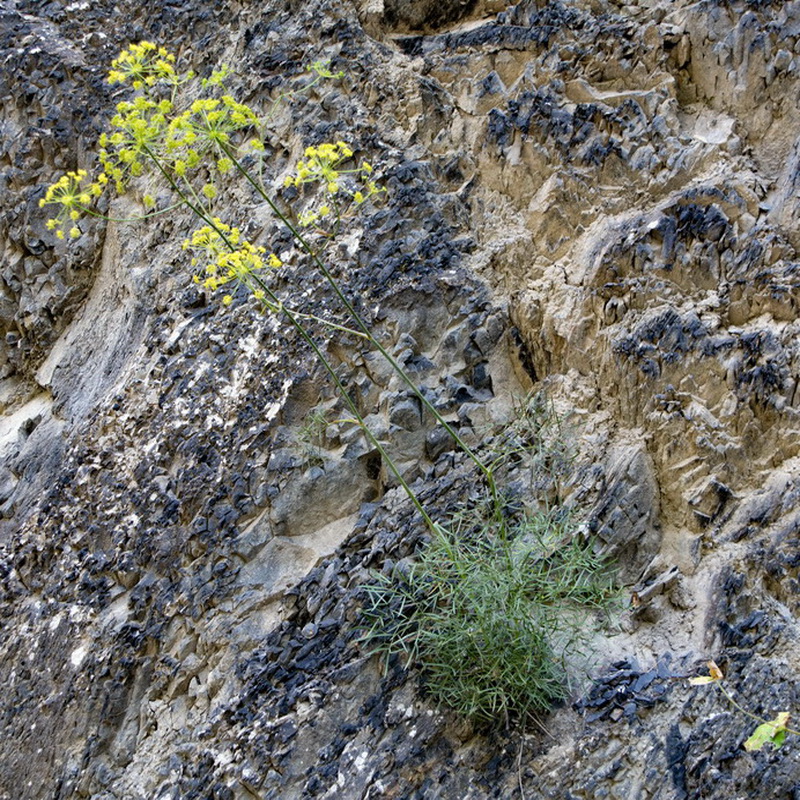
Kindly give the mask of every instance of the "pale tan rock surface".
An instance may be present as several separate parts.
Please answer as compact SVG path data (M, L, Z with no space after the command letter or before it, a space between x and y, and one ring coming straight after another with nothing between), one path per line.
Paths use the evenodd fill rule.
M372 3L48 3L18 0L1 9L0 421L0 798L697 798L794 797L800 790L795 736L779 750L748 754L741 747L753 725L714 691L684 681L714 657L743 705L762 716L796 708L800 523L800 200L800 2L664 2ZM184 214L159 227L96 223L72 246L53 245L37 200L60 171L89 164L110 91L101 81L108 62L126 42L146 37L165 44L202 71L224 60L236 66L235 87L252 104L266 103L307 61L324 57L347 72L343 82L281 113L272 168L278 177L309 143L344 137L375 164L389 189L387 204L351 231L336 261L380 332L469 440L486 447L528 390L544 390L575 433L578 466L563 494L618 560L627 595L639 598L613 632L598 635L587 680L535 730L487 734L430 705L413 670L383 672L357 645L358 592L369 572L409 557L424 531L363 437L348 424L326 379L297 338L241 301L225 312L192 289L180 243L191 222ZM378 431L431 508L446 509L464 498L477 481L389 370L351 340L327 346ZM323 309L328 290L300 263L285 269ZM259 236L277 235L263 208L256 210ZM310 435L309 415L321 411L333 422ZM242 192L231 209L246 213Z

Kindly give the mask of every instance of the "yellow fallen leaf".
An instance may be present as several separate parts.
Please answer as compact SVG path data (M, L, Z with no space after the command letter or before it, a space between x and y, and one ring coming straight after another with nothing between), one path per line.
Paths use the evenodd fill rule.
M703 685L722 680L724 676L721 670L713 660L708 660L707 665L709 670L709 674L705 676L699 676L689 680L690 685Z

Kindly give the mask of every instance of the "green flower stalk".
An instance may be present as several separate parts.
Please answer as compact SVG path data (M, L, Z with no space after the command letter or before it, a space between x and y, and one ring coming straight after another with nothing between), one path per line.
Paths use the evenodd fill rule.
M257 155L265 151L259 118L252 109L225 92L224 83L230 72L224 67L201 81L191 71L181 75L175 68L175 57L150 42L140 42L123 51L113 63L107 80L111 84L129 84L138 93L131 99L118 102L108 131L100 136L99 161L102 169L92 181L85 169L68 173L48 189L40 206L56 205L58 213L46 223L59 239L80 237L80 219L86 215L102 217L94 208L95 201L111 186L119 195L128 191L139 178L154 171L163 178L178 200L166 210L185 205L203 223L183 242L183 249L190 251L195 283L208 291L222 290L222 306L233 303L233 287L245 286L267 312L284 314L310 345L337 386L353 416L431 528L432 521L380 443L370 431L328 361L305 326L304 321L314 321L371 342L375 340L368 331L349 328L287 306L269 285L269 273L283 265L280 256L244 238L239 228L227 224L212 211L221 191L216 178L235 169L244 173L255 186L257 180L244 170L238 154L245 150ZM384 191L372 178L372 167L366 162L355 168L346 168L354 153L347 143L339 141L306 148L305 157L284 184L299 187L322 182L324 199L315 210L305 210L300 216L302 225L330 237L353 207L361 206ZM324 79L342 76L331 72L324 61L310 65L314 76L305 89ZM297 239L296 229L269 197L270 204ZM139 197L147 211L156 205L150 194ZM319 254L304 240L297 240L301 247L312 253L319 264ZM333 223L329 231L319 226L323 220ZM139 219L162 212L154 210ZM259 192L266 194L259 181ZM184 96L194 96L190 103Z
M355 153L344 140L310 146L282 184L307 191L316 187L322 199L300 213L296 224L282 211L265 187L241 162L242 151L261 155L265 150L260 119L252 109L225 92L226 67L214 72L210 78L199 80L191 71L181 75L175 68L175 57L150 42L140 42L123 51L113 63L107 80L113 85L129 83L137 93L132 99L118 102L108 131L100 137L99 161L102 169L92 181L85 170L69 173L49 188L40 205L57 205L58 213L46 223L61 239L81 236L80 219L85 215L101 216L92 205L110 186L121 195L148 171L159 173L178 198L174 206L187 206L203 224L184 242L184 249L191 250L195 283L212 292L223 288L222 306L233 303L232 286L245 286L269 313L286 312L287 306L267 286L269 268L281 267L282 257L242 238L240 229L226 225L213 211L220 192L218 177L236 170L261 195L289 230L301 252L305 252L333 288L355 328L348 328L291 308L295 320L315 320L370 342L485 475L496 507L496 517L502 528L503 516L491 468L486 466L458 435L391 354L378 341L332 275L303 228L327 241L336 234L345 218L386 191L374 180L372 164L363 160L356 166L349 166ZM312 65L314 77L306 88L334 75L322 61ZM147 212L156 205L150 194L139 197Z

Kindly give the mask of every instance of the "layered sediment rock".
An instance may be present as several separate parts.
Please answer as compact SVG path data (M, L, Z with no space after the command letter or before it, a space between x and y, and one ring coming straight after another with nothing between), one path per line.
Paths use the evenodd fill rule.
M780 751L749 754L741 746L753 726L713 691L681 681L713 656L744 707L769 718L796 705L800 425L798 206L800 2L680 2L362 3L324 0L294 7L203 2L61 4L17 1L1 10L0 425L0 677L0 797L184 798L789 797L800 781L792 736ZM192 222L183 215L157 226L97 222L69 247L51 240L37 200L60 171L88 165L112 95L103 73L120 47L144 37L163 43L202 72L223 61L236 65L235 90L262 107L309 61L327 57L346 77L281 112L270 167L277 178L309 143L344 138L379 167L388 200L352 231L334 261L376 329L470 443L484 448L512 417L516 398L543 388L560 413L570 414L578 452L575 474L562 492L618 561L627 596L637 597L613 634L599 636L589 679L536 730L487 735L427 702L416 675L395 664L387 674L358 646L359 589L370 574L411 556L424 531L371 447L351 424L301 339L239 298L227 312L192 288L180 243ZM467 498L476 478L413 397L356 339L327 339L337 369L429 507L443 512ZM281 273L323 312L330 298L324 283L299 260ZM254 219L265 238L280 233L259 209ZM250 213L239 195L230 212Z

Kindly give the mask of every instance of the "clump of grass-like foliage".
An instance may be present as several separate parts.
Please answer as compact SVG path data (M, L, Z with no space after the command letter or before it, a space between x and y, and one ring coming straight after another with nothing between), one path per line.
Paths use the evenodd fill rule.
M478 722L507 725L513 720L523 723L567 697L580 651L597 623L590 625L590 618L607 612L615 597L613 575L609 563L582 532L576 515L561 507L541 505L533 510L516 512L500 521L492 508L475 508L454 518L447 526L437 525L411 564L377 576L364 590L365 602L362 611L366 644L389 661L397 655L420 669L425 689L434 700ZM546 447L539 442L537 465L547 468ZM557 442L556 454L563 465L563 443ZM517 429L513 438L518 444L522 438Z
M422 668L426 690L433 699L477 721L504 723L544 711L555 702L565 698L569 690L569 655L580 638L588 615L607 609L613 583L603 559L594 553L591 544L576 537L573 519L540 511L519 523L508 538L493 536L490 522L470 531L438 527L412 567L379 577L367 589L363 617L368 627L367 638L374 650L388 657L397 654Z

